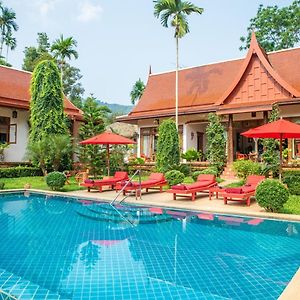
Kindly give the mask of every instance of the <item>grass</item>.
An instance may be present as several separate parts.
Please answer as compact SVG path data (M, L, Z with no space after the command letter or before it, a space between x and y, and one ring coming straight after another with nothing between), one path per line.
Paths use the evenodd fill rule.
M49 190L51 190L47 185L43 176L37 176L35 177L30 177L10 178L1 178L0 182L1 181L5 184L4 189L23 189L25 184L30 184L32 189ZM78 186L78 183L76 182L74 177L71 177L69 181L70 181L70 185L65 185L61 191L65 192L69 191L73 191L83 189L85 188Z

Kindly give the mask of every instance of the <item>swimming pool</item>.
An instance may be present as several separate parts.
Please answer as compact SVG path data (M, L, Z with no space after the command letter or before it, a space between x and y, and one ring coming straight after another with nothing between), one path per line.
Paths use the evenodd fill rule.
M1 289L22 299L277 299L300 265L300 223L286 222L192 212L177 211L170 209L124 206L114 208L107 204L96 204L89 201L35 194L12 193L0 196L0 285Z

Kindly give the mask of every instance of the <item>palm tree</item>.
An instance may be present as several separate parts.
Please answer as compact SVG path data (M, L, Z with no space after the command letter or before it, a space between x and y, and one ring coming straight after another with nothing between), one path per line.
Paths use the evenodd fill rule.
M179 0L158 0L154 2L154 16L158 18L160 17L161 24L165 27L169 27L169 24L175 28L175 32L174 36L176 40L176 72L175 95L176 101L175 106L175 110L176 126L178 131L178 83L179 49L179 39L189 32L189 25L187 20L187 16L193 13L202 14L203 8L198 7L191 3L191 2Z
M6 35L13 31L17 31L18 30L18 26L15 21L16 17L16 15L14 11L6 7L3 7L0 2L0 32L1 36L0 47L0 56L2 56L2 54L4 42Z
M63 71L63 67L66 62L66 58L70 60L71 60L73 56L76 60L78 57L78 52L74 49L77 45L77 41L72 37L67 37L69 38L64 39L63 35L61 34L59 39L55 40L51 47L51 51L53 52L54 57L57 61L62 75Z
M4 40L4 42L7 48L6 51L6 62L8 62L8 54L9 50L13 50L15 49L17 45L16 38L15 39L12 35L12 33L10 30L5 37Z
M139 78L139 80L135 82L135 83L130 93L131 101L133 105L141 98L145 89L145 85L143 81Z

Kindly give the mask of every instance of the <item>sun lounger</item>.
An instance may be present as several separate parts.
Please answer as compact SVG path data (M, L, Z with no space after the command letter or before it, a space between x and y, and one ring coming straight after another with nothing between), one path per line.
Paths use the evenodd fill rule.
M162 190L163 186L167 185L167 181L162 173L151 173L148 179L143 181L142 180L140 185L139 182L130 182L124 181L118 184L116 187L117 190L121 190L127 183L127 185L123 190L123 195L125 195L130 192L134 191L136 192L136 196L138 196L138 192L143 189L145 189L147 193L149 189L159 189L160 193Z
M205 191L208 191L209 189L217 184L216 179L214 175L206 174L200 174L198 177L196 182L191 184L183 184L172 186L171 189L167 190L168 193L172 193L173 195L173 200L177 200L176 199L177 196L186 197L191 197L191 201L195 201L196 195L197 193Z
M228 201L245 201L248 207L249 205L250 207L251 196L252 198L255 194L256 188L260 182L264 180L265 178L264 176L254 175L252 175L248 176L248 177L245 185L237 188L225 188L221 195L222 196L224 200L224 204L227 204Z
M81 184L81 186L87 187L89 193L91 189L98 189L100 193L101 191L102 193L102 187L105 186L109 186L113 189L117 183L124 181L129 179L128 174L127 172L122 172L120 171L115 173L114 177L100 180L91 180L89 179L85 180L85 182Z

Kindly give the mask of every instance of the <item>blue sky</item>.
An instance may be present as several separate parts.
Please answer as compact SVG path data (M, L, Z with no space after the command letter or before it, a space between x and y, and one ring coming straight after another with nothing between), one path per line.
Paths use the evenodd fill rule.
M17 0L2 0L3 4L11 8L16 12L19 29L16 35L18 45L15 51L9 53L9 61L17 68L21 68L25 47L36 44L37 32L46 32L52 41L62 33L66 36L72 36L77 40L78 44L79 59L70 63L80 68L83 75L82 82L87 94L93 93L98 99L112 103L129 104L130 100L129 94L133 84L138 78L147 81L149 67L151 64L153 73L171 70L175 68L175 42L173 36L173 29L164 29L153 15L153 2L149 0ZM192 2L205 10L201 16L190 16L190 33L180 40L180 67L188 67L242 57L245 53L239 51L240 42L239 37L245 34L250 18L254 16L260 3L267 5L288 5L293 1L243 0L193 0Z

